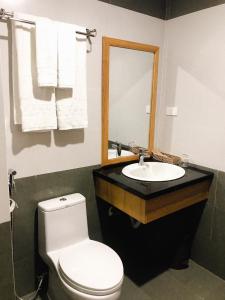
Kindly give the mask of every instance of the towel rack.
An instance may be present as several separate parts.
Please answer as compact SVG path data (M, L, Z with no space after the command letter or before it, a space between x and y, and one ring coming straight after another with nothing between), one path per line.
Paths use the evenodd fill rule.
M29 24L34 25L35 25L35 22L33 21L22 19L14 17L14 12L7 12L5 9L1 8L0 11L0 21L5 21L12 20ZM95 29L88 29L87 27L86 32L84 32L76 31L77 34L79 34L87 36L88 41L90 45L90 49L87 51L91 53L92 47L91 37L96 37L97 33L97 30Z

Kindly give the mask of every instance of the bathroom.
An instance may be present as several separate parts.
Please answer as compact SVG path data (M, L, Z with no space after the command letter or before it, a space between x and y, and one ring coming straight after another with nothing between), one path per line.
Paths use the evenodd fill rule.
M9 21L0 21L0 167L0 188L1 192L0 209L0 300L22 299L33 300L40 282L42 285L36 299L46 299L48 279L48 268L38 254L38 203L53 198L79 193L86 198L89 238L109 245L117 252L117 232L113 235L114 241L110 244L106 238L107 222L113 219L115 224L127 226L130 235L134 234L139 239L138 233L152 224L141 225L134 217L129 218L125 212L121 218L121 211L113 207L107 212L108 216L101 217L93 171L105 164L102 153L103 125L102 121L103 51L103 37L138 43L153 46L159 49L155 120L154 137L154 148L174 155L186 157L189 165L194 165L214 175L210 186L209 195L196 230L192 245L188 268L179 270L169 268L140 284L130 275L127 269L126 259L131 249L127 248L121 256L125 274L121 290L120 299L156 300L189 299L225 300L225 161L224 157L225 147L224 137L225 131L224 115L225 107L225 90L224 86L225 64L224 54L225 46L224 38L225 34L224 18L225 14L225 1L219 0L180 1L174 0L125 1L71 0L59 1L47 0L0 0L0 7L10 12L49 18L56 21L86 26L97 31L86 44L88 51L86 58L88 127L71 130L51 130L44 132L22 132L21 126L14 124L12 69L12 34ZM8 175L9 169L16 170L15 181L12 196L17 206L10 215L9 206ZM132 108L128 106L124 112L126 115Z

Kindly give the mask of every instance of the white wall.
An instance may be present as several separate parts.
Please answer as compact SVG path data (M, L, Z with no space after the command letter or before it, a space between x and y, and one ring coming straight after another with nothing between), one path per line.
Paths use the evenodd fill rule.
M6 25L0 24L0 46L2 50L3 57L0 66L4 75L2 82L5 107L6 132L7 140L7 155L8 165L18 171L18 177L22 177L80 167L97 164L101 162L101 77L102 35L108 36L161 46L162 45L164 29L164 21L151 17L114 6L95 0L66 0L62 1L46 0L0 0L0 6L10 11L12 10L42 16L46 16L56 20L86 25L90 28L96 28L98 32L98 36L93 39L93 49L92 53L88 54L88 105L89 125L88 129L66 132L55 131L54 133L21 133L20 129L16 127L12 124L12 112L10 105L9 69L8 46L8 31Z
M3 99L1 91L2 91L1 79L3 74L2 75L0 71L0 192L0 224L9 221L9 207L8 186L8 178L7 174L6 155L6 150L5 131L4 110ZM2 61L1 50L0 48L0 61Z
M225 63L225 27L224 23L225 9L225 4L207 9L170 20L166 22L165 43L167 54L165 58L166 64L164 80L163 99L160 104L158 115L160 119L157 133L158 137L158 144L161 149L174 153L179 154L185 153L189 155L191 162L225 171ZM166 106L178 105L178 117L173 117L165 116L165 112Z

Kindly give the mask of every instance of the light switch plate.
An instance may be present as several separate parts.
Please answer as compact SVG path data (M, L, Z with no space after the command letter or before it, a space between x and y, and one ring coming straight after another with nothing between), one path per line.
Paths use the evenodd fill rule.
M150 105L146 105L146 114L150 114Z
M175 105L174 107L167 107L166 110L166 115L169 116L177 116L178 114L178 109Z

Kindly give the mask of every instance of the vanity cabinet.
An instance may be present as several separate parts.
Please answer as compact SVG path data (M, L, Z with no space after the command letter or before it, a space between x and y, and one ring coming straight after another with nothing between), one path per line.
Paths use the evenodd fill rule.
M193 184L187 187L184 187L177 191L168 192L162 195L153 197L152 196L151 200L146 200L131 193L120 187L105 180L101 178L97 177L95 181L96 195L110 204L115 207L137 220L143 224L146 224L153 221L175 212L197 203L206 200L208 197L208 193L211 181L210 179L205 180L202 182Z
M146 224L153 221L205 200L207 200L210 186L213 177L212 173L193 168L187 168L184 177L176 180L164 182L147 182L134 180L126 177L122 174L123 165L116 166L104 167L94 171L96 196L97 196L143 224Z
M213 178L213 174L199 169L190 167L185 169L185 175L177 180L162 182L147 182L134 180L127 177L122 174L122 170L125 164L116 164L118 165L105 166L98 169L94 170L95 191L99 214L102 234L104 242L113 248L120 256L123 262L126 274L137 284L143 284L165 270L171 267L181 269L188 266L193 241L208 195L211 182Z

